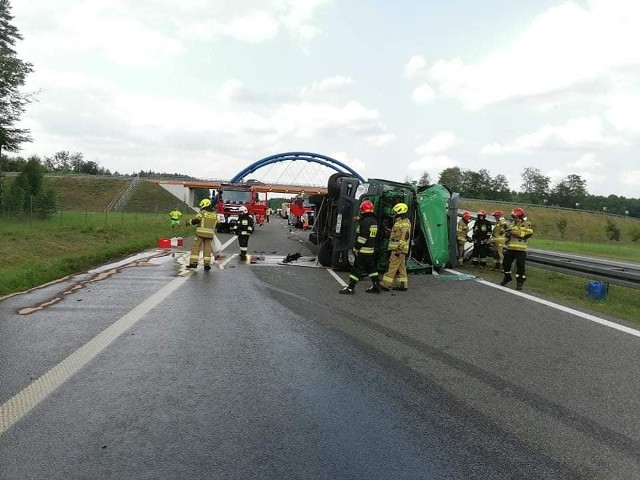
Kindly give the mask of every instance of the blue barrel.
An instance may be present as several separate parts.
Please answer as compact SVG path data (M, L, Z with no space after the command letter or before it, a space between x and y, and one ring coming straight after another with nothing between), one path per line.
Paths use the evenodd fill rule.
M596 300L602 300L606 298L607 293L608 289L608 285L606 283L598 281L590 281L587 287L587 295L589 299Z

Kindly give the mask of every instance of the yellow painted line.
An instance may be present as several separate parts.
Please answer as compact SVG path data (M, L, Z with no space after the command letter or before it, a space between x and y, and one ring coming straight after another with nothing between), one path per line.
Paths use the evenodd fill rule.
M0 406L0 435L4 434L10 427L19 421L29 412L112 343L146 314L182 285L189 277L177 277L118 320L87 343Z

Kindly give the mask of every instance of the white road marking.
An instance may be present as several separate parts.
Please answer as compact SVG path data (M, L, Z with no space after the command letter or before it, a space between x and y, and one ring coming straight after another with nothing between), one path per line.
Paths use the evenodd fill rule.
M515 290L492 283L482 279L477 278L476 281L490 287L499 289L521 297L550 307L579 317L628 334L640 337L640 331L623 325L618 324L596 316L586 313L561 305ZM452 270L447 269L445 270L457 275L463 275L465 274Z
M347 283L342 280L337 274L334 270L330 269L328 271L338 282L341 286L346 287L347 285Z
M30 411L46 398L137 322L153 308L179 288L187 281L187 277L177 277L153 295L145 300L129 312L51 369L0 406L0 435L7 431L10 427L19 421Z

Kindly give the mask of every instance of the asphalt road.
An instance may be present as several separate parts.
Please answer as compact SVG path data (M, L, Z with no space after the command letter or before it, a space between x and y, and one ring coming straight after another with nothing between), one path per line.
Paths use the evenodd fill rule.
M304 236L275 219L255 232L248 246L255 263L239 262L237 242L221 234L222 243L230 242L211 272L185 270L187 248L152 251L0 302L0 479L320 479L640 479L640 333L632 329L617 329L590 316L554 307L510 290L455 274L410 276L410 291L365 295L366 282L358 286L354 296L337 295L348 274L318 268ZM304 256L290 265L279 264L286 254L298 252Z

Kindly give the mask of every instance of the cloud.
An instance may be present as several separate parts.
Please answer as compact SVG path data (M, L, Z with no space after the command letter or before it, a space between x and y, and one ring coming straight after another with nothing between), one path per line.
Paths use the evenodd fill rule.
M455 166L455 162L445 155L426 155L418 160L410 163L407 168L411 171L417 171L421 172L426 171L436 179L441 171Z
M451 132L443 131L437 133L434 137L424 144L417 147L415 151L421 155L434 155L441 154L451 149L456 143L456 136Z
M421 105L427 104L433 101L435 97L435 93L432 87L426 83L424 83L419 86L415 88L412 95L412 99L414 103Z
M354 81L351 77L348 77L336 75L331 77L326 78L309 86L303 86L300 93L300 97L329 96L339 96L346 93L349 93L352 89Z
M633 0L591 0L585 8L575 1L567 1L537 16L523 33L507 48L493 52L482 62L467 65L461 58L436 61L429 70L430 77L436 82L438 91L445 95L457 98L470 109L477 110L492 104L516 98L536 96L567 88L596 78L628 65L640 64L640 29L636 28L640 21L640 3Z
M557 126L545 125L536 131L522 136L510 142L502 144L498 143L488 144L481 148L481 153L487 155L501 155L511 153L530 153L543 149L560 149L571 150L600 149L608 147L622 146L626 145L621 139L605 134L603 123L597 116L572 118L564 126Z
M411 57L404 67L404 74L406 78L410 79L420 75L426 73L426 59L420 55L416 55Z
M621 183L630 187L630 191L637 192L637 187L640 183L640 170L632 170L630 171L620 172L619 179ZM637 198L637 195L634 195L633 198Z

